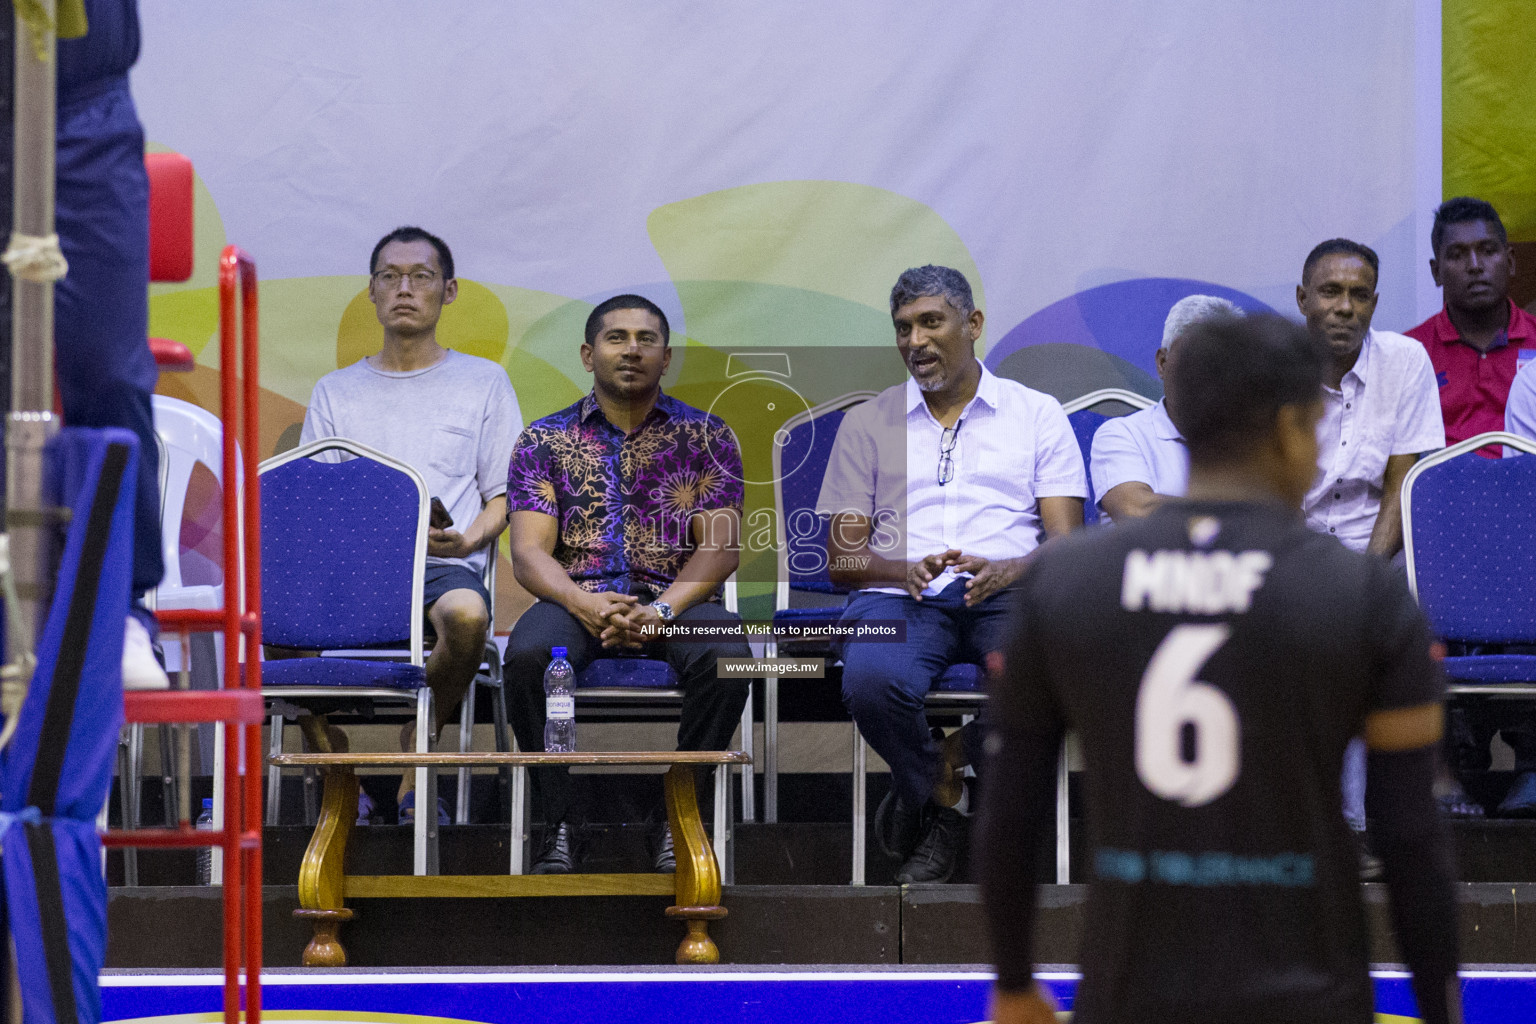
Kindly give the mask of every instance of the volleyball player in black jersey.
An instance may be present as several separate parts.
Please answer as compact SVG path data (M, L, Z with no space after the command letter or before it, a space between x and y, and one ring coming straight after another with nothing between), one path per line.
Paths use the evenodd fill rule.
M1031 980L1037 838L1051 818L1057 748L1067 728L1079 734L1084 754L1091 881L1074 1019L1078 1024L1371 1022L1373 1003L1356 852L1339 807L1338 783L1345 744L1362 733L1370 749L1369 785L1377 849L1385 866L1396 933L1425 1022L1459 1022L1453 868L1430 788L1442 723L1442 677L1430 653L1431 635L1404 582L1388 563L1306 530L1297 509L1314 476L1323 359L1304 329L1274 317L1219 318L1191 328L1170 371L1180 403L1170 411L1190 449L1188 500L1168 503L1148 518L1048 545L1020 582L1019 606L991 708L996 728L984 802L980 856L986 908L999 971L992 1012L1000 1024L1054 1021L1048 1002Z

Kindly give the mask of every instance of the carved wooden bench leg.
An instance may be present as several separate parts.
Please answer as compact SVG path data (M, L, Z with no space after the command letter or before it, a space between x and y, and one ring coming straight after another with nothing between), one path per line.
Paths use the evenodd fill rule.
M721 892L720 871L699 812L693 766L674 764L665 777L666 806L676 854L675 905L666 909L667 916L686 920L688 932L678 948L676 959L677 964L714 964L719 962L719 951L707 931L707 921L723 919L728 913L720 904Z
M338 936L339 925L354 918L354 912L344 907L344 858L348 839L357 817L358 781L351 767L333 765L325 769L323 795L319 818L301 865L298 884L301 909L294 911L294 917L312 921L314 935L304 951L302 961L303 966L340 967L346 964L346 954Z

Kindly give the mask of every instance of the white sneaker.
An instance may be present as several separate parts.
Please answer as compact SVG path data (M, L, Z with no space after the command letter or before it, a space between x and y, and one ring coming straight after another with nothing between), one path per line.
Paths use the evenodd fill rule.
M162 690L170 687L168 676L157 660L147 631L143 624L132 615L128 615L126 622L122 661L123 690Z

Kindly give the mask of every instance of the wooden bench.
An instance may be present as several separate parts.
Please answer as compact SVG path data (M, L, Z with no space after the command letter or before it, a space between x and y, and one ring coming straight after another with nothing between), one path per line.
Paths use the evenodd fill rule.
M695 772L700 766L749 765L750 755L736 751L680 751L676 752L474 753L297 753L272 756L269 763L284 767L317 767L324 772L322 808L299 873L300 908L294 915L312 922L314 933L302 956L303 966L344 966L347 958L337 931L355 915L344 903L346 898L455 897L519 897L585 895L671 895L676 902L664 913L686 923L687 931L675 955L678 964L718 964L720 952L708 934L707 923L728 915L721 905L721 870L701 820L695 787ZM665 802L676 854L676 874L460 875L347 876L344 865L346 845L357 816L358 788L355 767L429 768L490 767L503 765L526 767L553 765L632 765L671 766L665 777ZM522 822L512 822L512 843L522 843ZM426 813L434 813L435 801L426 801Z

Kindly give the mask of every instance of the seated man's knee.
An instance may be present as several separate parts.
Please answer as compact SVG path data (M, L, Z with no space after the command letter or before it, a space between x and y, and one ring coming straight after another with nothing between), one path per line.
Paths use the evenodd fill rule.
M484 600L473 590L464 589L447 592L433 607L432 618L440 638L453 646L463 648L478 648L484 644L489 625L489 615Z
M907 658L863 657L851 649L846 653L842 688L845 705L856 719L864 714L885 712L894 707L920 709L924 702L923 698L931 682L922 669Z
M509 680L521 677L532 677L542 682L542 675L550 660L550 650L539 630L526 626L520 621L513 629L508 638L504 656L504 666L506 675Z

